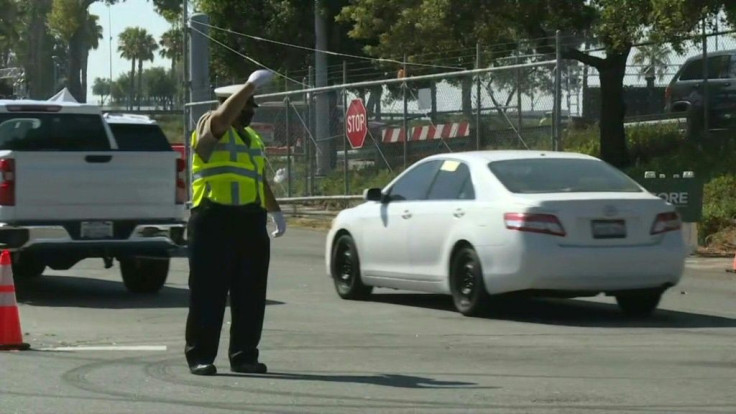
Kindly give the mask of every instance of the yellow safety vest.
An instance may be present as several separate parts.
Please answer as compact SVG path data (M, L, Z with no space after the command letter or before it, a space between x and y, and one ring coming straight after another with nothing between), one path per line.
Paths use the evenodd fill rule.
M194 150L192 162L192 206L196 207L206 198L218 204L231 205L244 205L254 203L259 204L265 208L264 187L263 183L265 170L265 147L260 136L250 127L244 128L250 139L250 148L246 144L232 126L226 135L221 138L206 163ZM196 129L192 134L191 146L196 146L197 134Z

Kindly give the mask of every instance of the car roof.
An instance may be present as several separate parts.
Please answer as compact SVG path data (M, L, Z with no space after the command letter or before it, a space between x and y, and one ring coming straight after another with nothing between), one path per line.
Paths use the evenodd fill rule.
M134 114L120 113L105 113L104 116L105 120L109 123L118 124L156 124L156 121L145 115Z
M101 114L101 110L98 105L83 103L63 101L31 100L32 99L10 100L4 99L0 101L0 111L6 112L8 106L36 106L57 107L61 109L57 112L65 113L86 114Z
M729 49L725 50L713 51L708 51L707 55L710 59L710 57L727 55L732 55L736 54L736 49ZM695 55L690 57L686 59L684 63L688 63L693 61L696 60L701 60L703 57L702 53L698 55Z
M437 154L426 157L425 159L445 159L449 158L471 162L479 162L486 163L504 160L525 159L546 158L569 159L580 159L599 160L598 158L580 153L557 151L523 150L481 150L477 151L469 151Z

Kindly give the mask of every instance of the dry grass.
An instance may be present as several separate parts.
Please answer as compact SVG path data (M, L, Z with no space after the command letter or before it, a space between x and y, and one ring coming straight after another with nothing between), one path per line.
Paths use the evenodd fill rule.
M731 226L711 235L706 239L707 246L702 246L698 248L697 253L703 256L728 257L733 257L736 252L736 226Z

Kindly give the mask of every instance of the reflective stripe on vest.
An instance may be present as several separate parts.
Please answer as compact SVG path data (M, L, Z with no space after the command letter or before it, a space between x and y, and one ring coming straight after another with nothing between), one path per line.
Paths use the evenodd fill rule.
M232 127L227 134L216 146L208 162L204 162L195 152L192 171L193 206L197 205L205 198L209 198L218 203L235 205L257 203L265 207L263 192L263 179L262 172L265 168L263 145L259 136L249 128L244 132L249 135L251 147L246 146ZM196 130L192 135L192 145L196 142ZM241 190L245 190L245 199L241 198Z

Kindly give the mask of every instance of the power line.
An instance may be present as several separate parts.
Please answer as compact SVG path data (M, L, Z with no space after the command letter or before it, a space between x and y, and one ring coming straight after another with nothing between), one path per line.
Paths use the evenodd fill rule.
M246 59L263 68L273 72L286 79L299 84L303 86L309 86L292 78L290 78L272 69L250 57L243 54L219 41L215 39L203 32L193 27L190 27L191 29L212 41Z
M334 56L339 56L386 63L393 63L403 65L405 62L393 59L379 58L374 58L363 56L349 54L317 49L294 44L267 39L258 36L250 35L219 27L199 22L192 22L209 28L244 37L250 38L256 40L309 51L323 53ZM416 66L421 66L447 69L458 70L464 70L465 68L453 66L427 65L426 64L406 62L407 65Z

